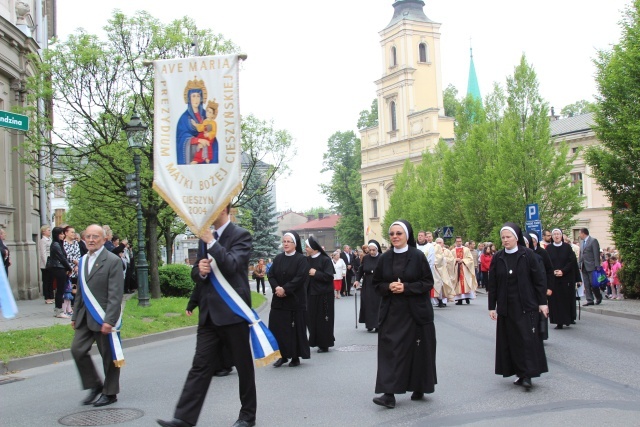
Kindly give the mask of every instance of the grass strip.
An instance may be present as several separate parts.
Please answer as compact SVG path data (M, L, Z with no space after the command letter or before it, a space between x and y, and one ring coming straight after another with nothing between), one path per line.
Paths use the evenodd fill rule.
M198 312L194 313L191 317L186 315L185 308L189 298L170 298L152 299L149 307L138 307L138 299L134 297L126 302L123 318L122 339L131 338L196 325L198 321ZM0 332L0 359L5 363L13 359L53 352L70 348L74 332L70 325L54 325L54 326L38 328ZM252 307L258 307L267 299L262 295L251 291Z

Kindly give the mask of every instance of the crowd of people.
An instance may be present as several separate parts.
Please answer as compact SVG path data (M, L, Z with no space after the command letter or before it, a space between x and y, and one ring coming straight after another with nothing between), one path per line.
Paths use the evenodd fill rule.
M87 244L84 231L78 234L73 226L67 225L52 228L44 224L41 228L41 238L39 242L39 266L41 270L42 284L42 294L46 304L54 304L54 317L72 319L74 300L78 290L78 266L80 258L88 252ZM103 226L106 235L104 247L108 250L121 258L124 282L123 293L133 293L136 287L134 260L132 249L127 239L121 239L113 233L109 226Z

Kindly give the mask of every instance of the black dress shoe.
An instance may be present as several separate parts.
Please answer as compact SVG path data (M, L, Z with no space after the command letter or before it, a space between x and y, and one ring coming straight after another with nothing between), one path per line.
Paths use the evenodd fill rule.
M96 387L91 389L88 395L82 402L83 405L89 405L93 403L98 397L101 393L103 388L101 385L100 387Z
M392 394L386 394L386 393L378 397L373 398L373 402L377 405L386 407L391 409L395 408L396 400L395 401L395 396Z
M588 302L584 304L582 305L584 306L592 306L595 304L592 302Z
M367 332L372 332L373 330L373 328L367 328Z
M424 393L420 392L413 392L411 396L411 400L416 401L418 400L422 400Z
M300 365L300 359L297 357L293 358L292 358L291 362L287 365L290 367L295 367Z
M467 298L465 299L467 304L470 304L470 300L471 299Z
M600 305L602 301L603 300L597 300L595 303L595 305Z
M319 353L325 353L329 351L329 349L325 347L319 347L317 351Z
M225 368L215 371L214 375L217 377L221 377L228 376L232 371L232 369L230 368Z
M573 320L572 319L571 324L576 324L576 322L577 321Z
M156 420L159 425L163 427L193 427L192 425L181 420L174 418L174 419L170 421L166 421L158 419Z
M532 383L530 378L526 377L525 377L523 378L522 379L522 385L525 389L529 389L532 387Z
M462 305L462 300L458 300L455 304L456 305Z
M563 329L563 325L555 325L557 326L553 329Z
M518 377L514 382L515 385L517 385L521 386L523 383L523 379L522 377Z
M277 368L281 366L289 360L286 358L280 358L272 365Z
M251 427L255 426L255 419L254 421L250 421L238 419L233 425L232 427Z
M106 406L114 403L117 402L117 395L108 395L102 394L98 400L92 405L96 407Z

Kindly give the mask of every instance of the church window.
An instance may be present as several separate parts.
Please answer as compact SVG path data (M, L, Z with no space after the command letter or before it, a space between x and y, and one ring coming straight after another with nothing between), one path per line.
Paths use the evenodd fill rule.
M419 62L422 63L426 63L430 62L429 59L429 54L428 45L423 42L419 44Z
M372 217L373 218L378 218L378 201L376 198L372 198L374 199L371 199Z
M392 101L390 104L390 110L391 126L391 130L393 131L397 130L396 110L396 103Z
M395 67L397 64L397 53L396 48L397 47L393 46L391 48L391 62L390 67Z

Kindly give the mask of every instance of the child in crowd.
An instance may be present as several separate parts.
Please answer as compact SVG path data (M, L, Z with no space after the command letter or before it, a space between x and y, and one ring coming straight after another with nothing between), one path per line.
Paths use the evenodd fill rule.
M619 270L622 266L615 255L611 255L602 265L605 272L609 280L609 284L611 287L611 295L610 299L622 300L623 298L621 291L621 284L617 274Z
M70 280L68 280L65 287L63 297L62 312L70 316L73 314L73 311L71 303L74 299L73 292L73 286Z

